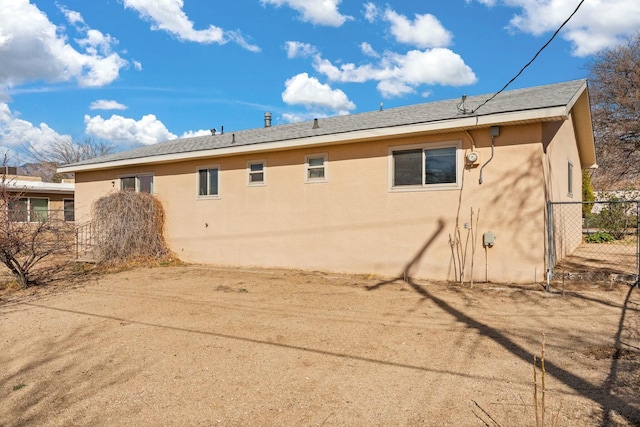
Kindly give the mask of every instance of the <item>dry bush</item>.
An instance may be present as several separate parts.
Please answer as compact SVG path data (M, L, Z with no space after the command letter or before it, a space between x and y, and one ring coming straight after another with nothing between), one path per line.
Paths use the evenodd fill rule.
M171 254L166 245L163 234L165 216L163 208L159 200L152 195L144 192L120 191L106 196L96 201L92 208L93 219L97 225L98 237L94 255L99 263L112 265L129 263L133 260L170 258Z

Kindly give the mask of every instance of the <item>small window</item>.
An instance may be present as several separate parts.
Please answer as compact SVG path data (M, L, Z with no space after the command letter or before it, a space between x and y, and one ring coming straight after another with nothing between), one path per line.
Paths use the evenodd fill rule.
M28 198L21 198L19 199L10 200L8 205L9 213L9 217L10 221L17 222L29 222Z
M250 162L248 165L248 185L261 185L265 183L265 164L264 160L259 162Z
M219 167L212 167L210 168L204 168L198 169L198 197L214 196L218 196L219 186Z
M326 167L327 159L327 154L321 154L319 155L312 155L306 156L305 162L306 176L306 182L322 182L327 180L327 171Z
M154 176L150 174L141 174L139 175L129 176L125 176L120 178L120 186L121 190L126 191L130 191L143 192L152 194L154 191Z
M572 197L573 195L573 164L569 160L568 165L568 181L567 179L568 187L568 196Z
M49 200L45 198L29 198L29 207L30 215L29 222L35 222L45 221L48 219L49 207Z
M390 176L392 189L429 188L446 188L457 187L458 181L458 175L457 146L439 146L433 147L433 143L428 146L409 147L405 149L392 149L390 159Z
M64 221L67 222L74 222L75 220L74 200L72 199L64 199L63 202L63 207Z

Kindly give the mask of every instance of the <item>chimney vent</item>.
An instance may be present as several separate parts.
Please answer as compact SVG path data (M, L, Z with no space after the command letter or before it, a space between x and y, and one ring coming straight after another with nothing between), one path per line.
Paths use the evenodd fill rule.
M316 118L314 118L313 127L313 129L319 129L320 127L318 121L318 119Z
M264 128L271 127L272 114L269 112L265 112L264 117Z

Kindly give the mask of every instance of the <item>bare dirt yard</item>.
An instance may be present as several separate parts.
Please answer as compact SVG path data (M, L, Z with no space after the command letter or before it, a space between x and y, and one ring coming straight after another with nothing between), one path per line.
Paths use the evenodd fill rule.
M587 284L569 286L563 296L560 291L545 293L540 285L522 286L478 284L473 287L441 283L389 281L380 278L282 270L230 269L201 266L142 268L88 279L82 283L2 294L0 302L0 426L224 425L229 426L536 426L533 359L541 357L543 332L546 337L544 398L539 363L536 376L538 402L545 401L544 426L640 426L640 289L622 285L610 287Z

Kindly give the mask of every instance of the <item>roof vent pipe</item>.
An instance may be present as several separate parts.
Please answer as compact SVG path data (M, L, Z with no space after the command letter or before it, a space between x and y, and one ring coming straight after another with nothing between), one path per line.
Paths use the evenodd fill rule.
M318 119L316 118L314 118L313 127L311 128L315 129L319 129L320 125L319 127Z
M271 127L272 114L269 112L265 112L264 117L264 128Z

